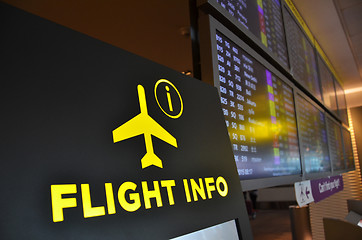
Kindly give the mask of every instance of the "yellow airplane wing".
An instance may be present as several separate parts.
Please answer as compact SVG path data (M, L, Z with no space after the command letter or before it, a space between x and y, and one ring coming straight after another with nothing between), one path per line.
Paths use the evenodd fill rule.
M177 143L176 139L161 126L153 119L148 115L147 114L145 123L146 132L149 134L153 135L158 138L166 142L175 147L177 147Z
M140 114L130 120L119 127L113 131L113 139L114 143L130 138L143 134L150 134L166 142L175 147L177 147L177 143L176 139L147 114L140 113Z
M143 134L144 134L145 130L143 120L144 117L140 114L139 114L125 123L119 127L112 131L113 135L113 139L114 143L130 138Z

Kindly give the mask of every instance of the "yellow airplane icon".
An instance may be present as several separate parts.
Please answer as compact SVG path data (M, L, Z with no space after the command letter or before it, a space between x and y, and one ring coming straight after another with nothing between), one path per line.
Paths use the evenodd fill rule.
M163 168L162 162L160 158L156 156L154 152L151 134L177 148L177 142L175 138L156 122L153 118L148 115L148 112L144 88L141 84L137 86L140 106L140 114L131 119L119 127L112 131L113 135L113 139L114 143L130 138L143 134L144 134L144 137L146 149L146 153L141 160L142 169L152 165Z

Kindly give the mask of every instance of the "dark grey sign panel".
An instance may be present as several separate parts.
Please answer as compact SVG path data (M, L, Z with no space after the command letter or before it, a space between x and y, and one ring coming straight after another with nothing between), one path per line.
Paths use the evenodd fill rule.
M240 236L244 239L252 238L239 180L216 88L196 80L107 44L17 9L0 3L0 77L2 81L1 94L1 147L0 156L2 163L0 170L1 187L0 208L2 215L0 239L169 239L235 219Z

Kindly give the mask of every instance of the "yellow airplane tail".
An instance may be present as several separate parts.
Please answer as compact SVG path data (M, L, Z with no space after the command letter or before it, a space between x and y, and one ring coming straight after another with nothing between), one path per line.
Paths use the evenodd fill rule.
M158 157L152 152L147 152L141 160L142 169L143 169L149 166L154 165L160 168L163 168L162 161L159 157Z

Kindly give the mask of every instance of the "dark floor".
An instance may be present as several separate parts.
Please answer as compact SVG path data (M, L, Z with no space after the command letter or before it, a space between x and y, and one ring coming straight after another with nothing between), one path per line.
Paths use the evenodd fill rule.
M250 220L254 238L254 240L291 240L292 238L289 211L288 209L280 209L276 210L258 210L257 213L256 218Z

